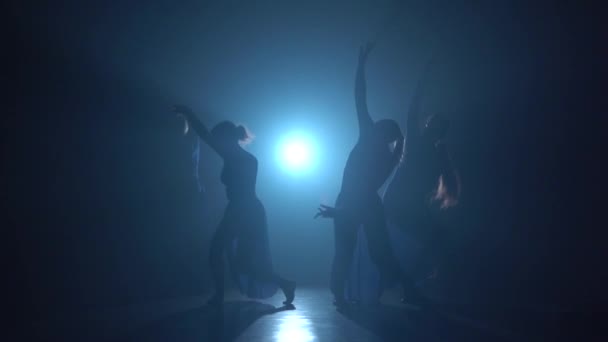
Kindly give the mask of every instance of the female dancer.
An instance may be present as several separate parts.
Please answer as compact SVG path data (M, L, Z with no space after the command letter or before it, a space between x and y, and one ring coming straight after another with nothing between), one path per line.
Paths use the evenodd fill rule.
M401 160L404 143L404 138L398 124L393 120L380 120L374 123L368 111L366 97L365 65L373 44L368 44L361 48L355 83L355 95L359 132L358 141L350 153L343 174L341 190L336 202L335 208L322 205L316 217L334 218L335 244L335 254L332 267L331 288L335 298L335 306L341 306L347 303L345 296L345 285L350 270L357 239L358 228L361 224L364 230L371 259L378 269L384 279L398 278L402 281L406 294L411 297L415 295L413 281L404 275L397 260L393 254L390 243L382 200L377 192Z
M451 163L444 139L449 128L449 121L438 115L431 115L422 131L419 126L420 104L426 85L426 77L433 62L429 62L413 97L408 116L404 162L400 165L387 189L384 198L387 216L390 223L396 224L410 236L415 238L425 246L410 276L419 278L425 271L423 265L429 261L436 262L441 248L439 243L442 235L439 231L439 226L435 221L432 214L432 207L443 209L453 206L457 203L460 190L459 178Z
M203 142L209 145L225 161L220 178L226 189L227 197L229 201L219 226L213 236L210 251L211 269L215 287L215 293L210 301L211 304L221 304L224 296L224 280L223 253L227 253L232 273L242 293L251 298L266 298L272 296L279 286L286 297L284 304L292 304L295 294L295 283L287 280L274 273L269 248L265 210L255 192L258 165L257 158L242 148L241 143L249 139L246 129L229 121L220 122L210 132L189 107L176 106L173 111L184 117Z

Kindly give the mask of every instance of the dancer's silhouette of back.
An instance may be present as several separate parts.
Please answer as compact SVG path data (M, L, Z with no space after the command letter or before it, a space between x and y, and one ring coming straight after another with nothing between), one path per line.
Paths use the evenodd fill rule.
M282 289L286 297L285 304L289 304L293 301L295 292L295 283L284 279L274 273L269 250L265 209L256 194L256 184L258 161L252 154L243 149L239 143L249 139L246 129L226 120L218 124L210 131L205 126L187 106L176 106L174 111L184 117L203 142L209 145L225 162L221 174L221 181L225 185L227 197L229 201L219 226L213 236L210 251L210 260L215 289L211 303L221 303L224 296L224 273L223 256L226 251L233 275L242 293L252 298L265 298L275 293L277 286Z
M423 76L418 83L408 113L404 161L400 165L386 191L384 199L388 219L425 245L424 255L419 259L425 261L432 255L434 259L440 251L437 243L441 236L438 225L433 218L432 207L443 209L453 206L457 203L460 190L459 180L457 174L452 166L446 145L444 141L449 128L449 121L438 114L430 116L422 130L420 128L420 113L421 101L427 87L428 77L433 60L427 63ZM424 263L418 263L411 275L420 277L421 268Z

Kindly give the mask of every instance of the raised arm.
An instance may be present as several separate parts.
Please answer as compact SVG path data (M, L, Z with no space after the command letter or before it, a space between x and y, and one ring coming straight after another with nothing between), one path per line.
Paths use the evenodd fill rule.
M188 124L196 133L201 139L201 140L207 144L219 154L221 154L217 147L215 141L206 126L201 122L193 111L188 107L181 105L175 105L173 111L179 115L183 116Z
M420 105L422 95L420 89L420 81L414 93L408 112L406 132L406 136L409 142L417 140L420 135L419 119Z
M433 57L427 63L423 72L422 76L419 80L415 89L409 109L408 113L406 133L407 138L409 143L420 136L420 126L419 126L421 106L422 97L425 95L428 81L428 76L430 72L431 67L433 63Z
M367 107L367 95L366 90L365 67L369 53L373 49L374 45L370 43L368 43L360 49L357 71L356 70L355 91L355 98L358 122L359 126L359 134L360 136L371 129L373 125L373 120L372 120Z

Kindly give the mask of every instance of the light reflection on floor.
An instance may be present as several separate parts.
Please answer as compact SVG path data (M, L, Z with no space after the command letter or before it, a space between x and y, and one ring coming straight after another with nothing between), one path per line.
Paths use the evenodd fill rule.
M264 300L249 300L235 293L228 296L221 309L205 305L207 297L189 298L158 303L151 303L128 310L117 310L97 315L61 320L38 327L34 333L47 336L44 340L81 341L110 340L124 342L208 341L219 342L337 342L428 341L527 341L523 336L517 336L499 326L488 326L484 322L458 315L444 314L432 311L426 312L405 307L399 301L400 291L389 292L384 304L376 306L362 306L352 310L337 311L332 304L332 294L325 288L298 288L293 307L282 306L283 297L281 293Z
M316 338L314 334L310 320L297 312L292 311L287 313L279 319L275 340L278 342L307 342L314 341Z

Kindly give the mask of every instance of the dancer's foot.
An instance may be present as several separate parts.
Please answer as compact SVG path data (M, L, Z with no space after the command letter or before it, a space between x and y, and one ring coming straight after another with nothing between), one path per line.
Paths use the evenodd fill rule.
M292 304L295 297L296 282L288 282L280 288L283 290L286 300L282 303L286 305L290 305Z

